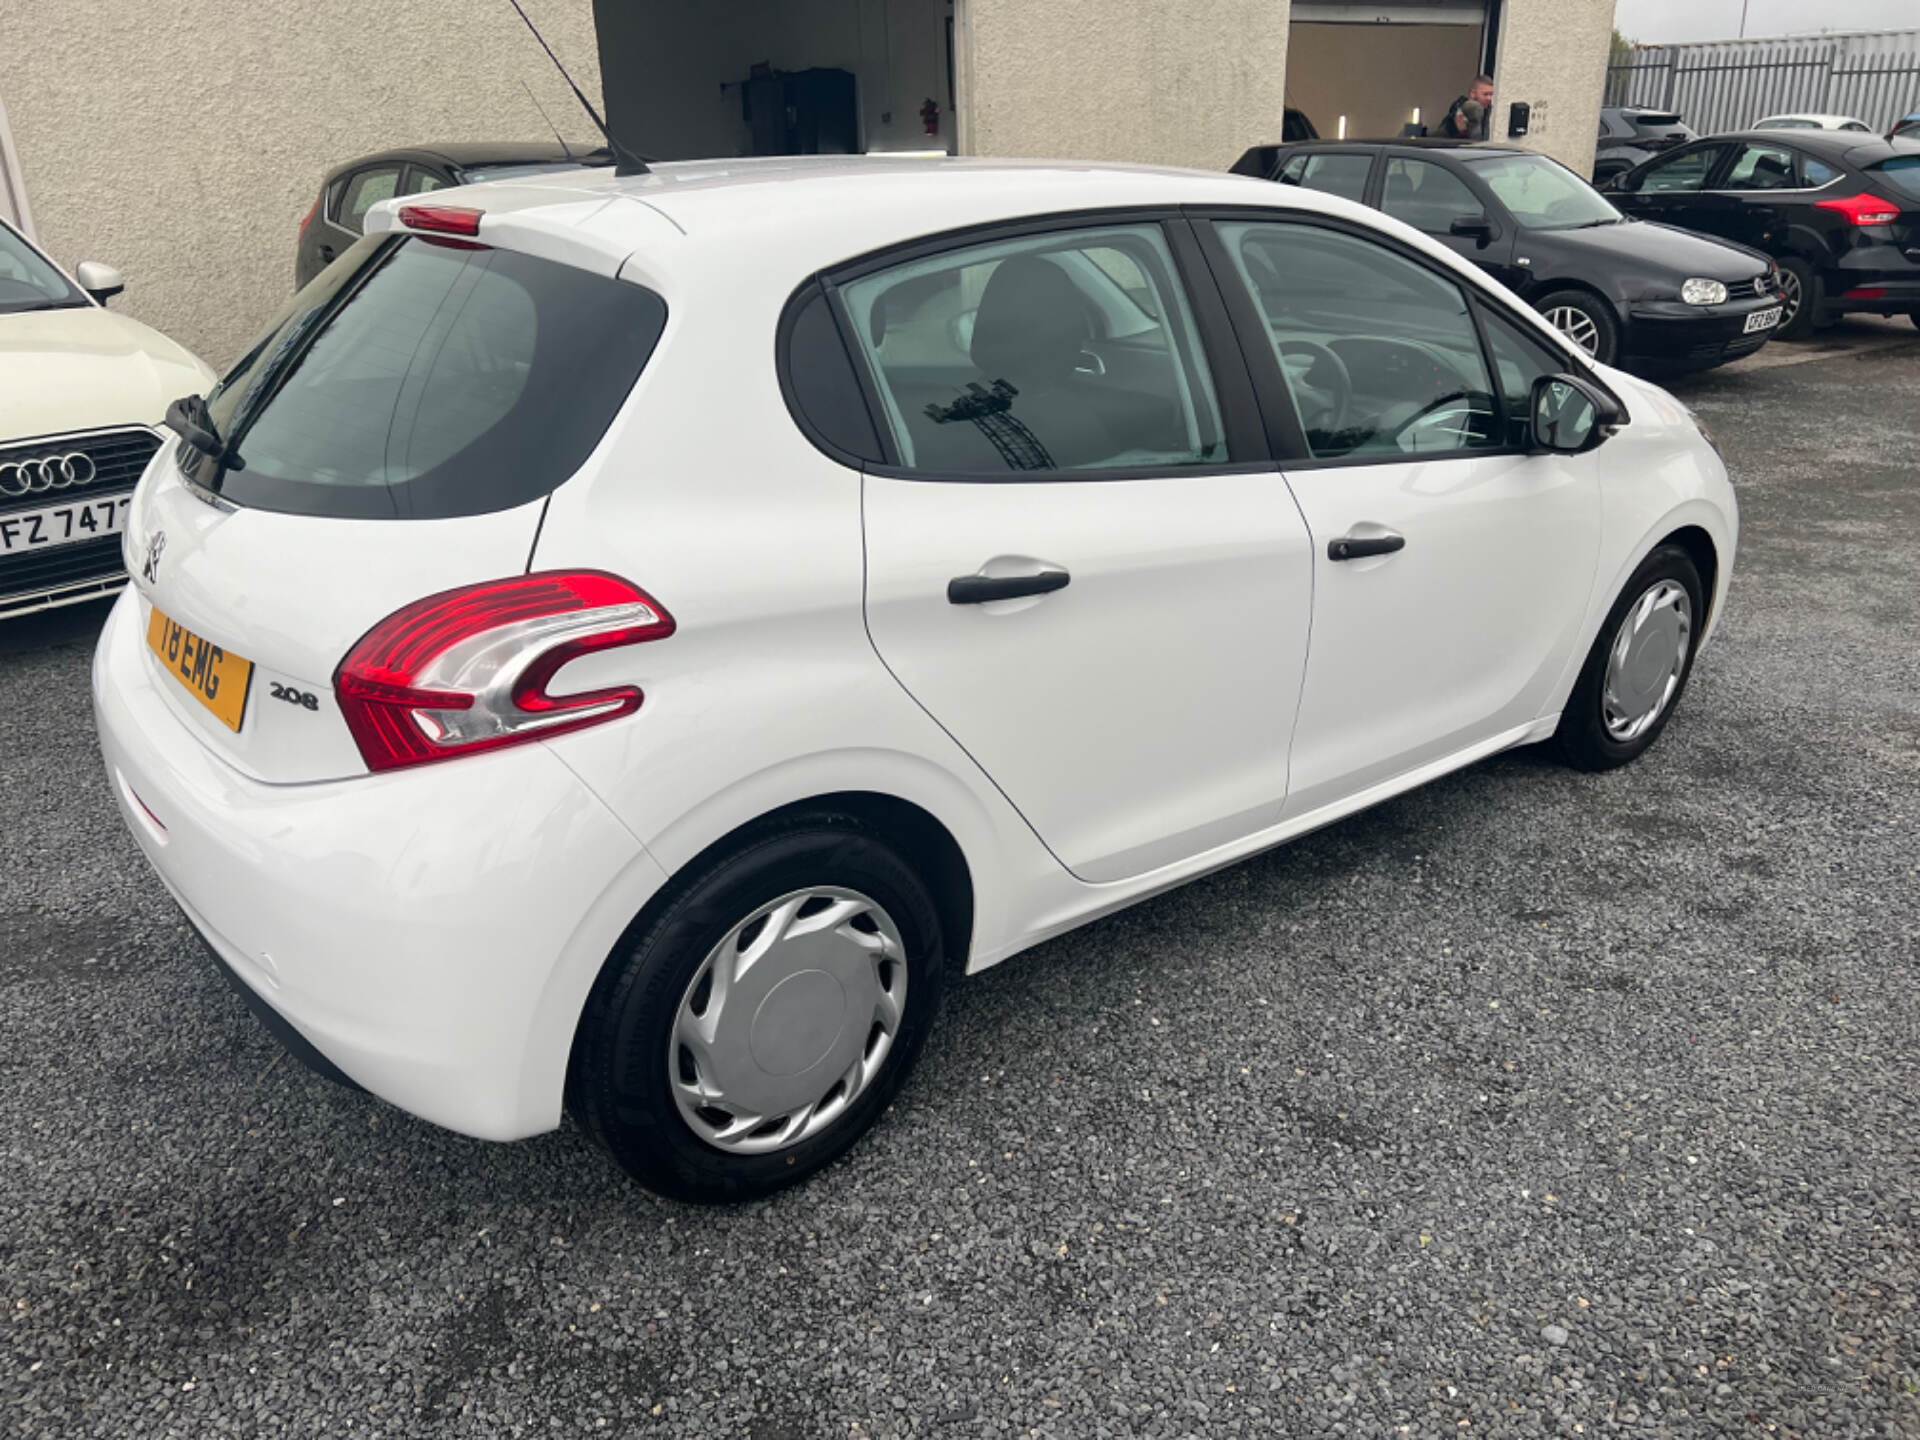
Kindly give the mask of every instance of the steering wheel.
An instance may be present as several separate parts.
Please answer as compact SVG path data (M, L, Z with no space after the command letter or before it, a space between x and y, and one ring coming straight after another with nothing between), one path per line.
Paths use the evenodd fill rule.
M1347 366L1338 354L1327 345L1305 339L1287 339L1278 344L1282 365L1291 383L1303 430L1324 433L1335 432L1344 427L1353 398L1353 382ZM1288 366L1285 359L1290 355L1308 356L1311 362L1302 369Z
M1440 396L1417 409L1394 426L1384 438L1389 442L1398 443L1404 435L1423 421L1450 406L1457 406L1467 414L1471 414L1471 397L1463 393L1454 393ZM1458 448L1451 444L1448 448Z

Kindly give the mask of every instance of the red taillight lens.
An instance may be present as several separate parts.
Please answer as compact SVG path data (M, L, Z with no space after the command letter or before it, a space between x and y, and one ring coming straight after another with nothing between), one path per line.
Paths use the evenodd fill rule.
M369 770L380 771L440 760L561 734L634 712L643 694L631 685L555 697L545 687L564 664L588 653L666 638L676 625L663 607L629 582L601 572L540 572L445 592L407 606L379 623L353 647L334 675L336 699Z
M1857 227L1892 223L1900 213L1897 205L1873 195L1863 193L1851 196L1815 201L1816 207L1833 211L1846 215L1851 223Z
M413 230L472 237L478 234L483 211L467 208L433 205L407 205L401 207L398 213L402 224Z
M321 201L321 197L317 196L309 210L299 224L298 237L303 239L312 223L317 216Z

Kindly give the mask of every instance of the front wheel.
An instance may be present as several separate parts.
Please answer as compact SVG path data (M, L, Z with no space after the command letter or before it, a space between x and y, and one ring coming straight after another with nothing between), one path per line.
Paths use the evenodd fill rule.
M1792 341L1807 338L1820 322L1820 308L1824 297L1819 277L1808 263L1795 257L1788 257L1777 261L1783 296L1782 318L1776 332L1777 338Z
M1601 628L1568 700L1555 739L1565 759L1576 768L1598 772L1630 763L1652 745L1668 722L1685 689L1706 611L1700 575L1690 556L1676 545L1658 546L1634 572Z
M574 1113L632 1177L660 1194L697 1202L741 1201L761 1197L810 1175L849 1149L882 1114L911 1068L939 1006L945 965L938 911L915 871L881 838L850 817L822 816L788 821L689 874L658 913L611 956L590 997L576 1037L570 1088Z
M1610 305L1589 292L1578 290L1560 290L1539 298L1536 307L1552 325L1599 364L1613 364L1618 350L1618 322Z

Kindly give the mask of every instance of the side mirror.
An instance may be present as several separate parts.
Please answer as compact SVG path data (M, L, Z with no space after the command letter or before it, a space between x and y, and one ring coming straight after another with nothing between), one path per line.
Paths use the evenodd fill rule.
M123 274L115 267L96 261L83 261L76 267L75 276L82 288L97 301L103 304L112 297L124 291L125 281Z
M1588 381L1568 374L1539 377L1531 388L1530 423L1533 453L1579 454L1601 443L1625 419L1616 401Z
M1494 227L1485 215L1465 215L1454 218L1449 224L1448 233L1453 236L1474 239L1480 248L1484 248L1493 238Z

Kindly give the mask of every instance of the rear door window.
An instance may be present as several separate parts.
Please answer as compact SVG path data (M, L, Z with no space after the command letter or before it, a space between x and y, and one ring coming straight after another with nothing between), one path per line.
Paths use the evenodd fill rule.
M1437 163L1396 157L1387 163L1380 209L1425 233L1446 235L1455 218L1484 219L1484 207L1466 183Z
M639 286L510 250L410 237L377 236L361 240L301 293L209 396L210 415L240 462L221 473L181 443L193 479L241 505L299 514L370 518L440 518L504 510L547 493L575 472L598 443L651 354L665 323L665 302Z
M1795 154L1783 147L1760 144L1747 144L1736 158L1722 187L1733 191L1752 191L1797 188Z
M875 382L882 423L905 470L955 475L1098 470L1170 471L1228 461L1222 418L1196 326L1159 226L1132 225L1041 234L961 247L849 280L841 289L853 331Z
M1709 146L1668 156L1651 162L1638 173L1637 179L1623 188L1648 194L1698 191L1702 189L1724 150L1722 146Z

